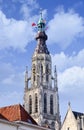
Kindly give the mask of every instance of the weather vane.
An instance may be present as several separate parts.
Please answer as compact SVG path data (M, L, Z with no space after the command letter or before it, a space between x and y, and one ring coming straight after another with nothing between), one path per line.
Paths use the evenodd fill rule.
M32 23L32 26L36 28L33 29L37 30L38 28L38 31L45 31L49 28L46 26L46 19L45 21L42 17L42 8L40 8L40 18L37 24L36 23Z

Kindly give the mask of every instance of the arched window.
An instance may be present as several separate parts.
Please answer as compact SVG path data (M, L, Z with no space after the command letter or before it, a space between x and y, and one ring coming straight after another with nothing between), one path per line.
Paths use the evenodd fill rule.
M36 67L34 63L33 66L33 81L37 80L36 79L36 74L35 76L36 72Z
M37 114L38 110L38 97L36 92L35 94L35 111Z
M44 93L44 113L47 113L47 95L48 94Z
M50 114L53 114L53 95L51 95L50 98Z
M49 81L49 71L48 73L49 69L48 64L46 66L46 81Z
M33 113L32 112L32 97L33 96L29 95L29 114Z

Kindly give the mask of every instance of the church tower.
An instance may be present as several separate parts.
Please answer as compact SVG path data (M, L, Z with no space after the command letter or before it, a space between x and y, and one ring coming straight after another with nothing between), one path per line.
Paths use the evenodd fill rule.
M59 98L58 91L57 80L57 76L56 65L54 71L54 76L52 76L52 63L50 53L48 50L46 43L46 41L48 38L45 32L45 29L46 27L44 19L42 17L42 12L40 15L40 18L37 25L38 30L37 34L35 38L37 42L37 46L34 52L32 59L31 76L29 79L28 75L28 70L26 67L25 79L25 83L24 100L24 107L26 111L30 114L39 125L48 127L54 130L59 130L60 128L61 121L60 117L59 106ZM30 88L28 85L29 80L30 80Z

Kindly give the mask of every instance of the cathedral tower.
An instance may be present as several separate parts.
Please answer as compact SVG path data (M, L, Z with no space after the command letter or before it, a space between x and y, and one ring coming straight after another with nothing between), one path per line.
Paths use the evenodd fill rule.
M57 84L57 78L56 65L54 71L54 76L52 76L52 63L50 53L48 50L46 43L46 41L48 38L45 32L45 22L42 17L42 12L41 15L37 25L38 29L37 35L36 36L37 46L35 50L32 59L32 63L31 76L32 77L28 78L28 71L26 67L25 79L25 83L24 100L24 107L28 112L36 121L39 125L44 126L48 126L54 130L59 130L60 128L60 120L59 103L58 87ZM30 80L31 85L29 88L28 84L28 81Z

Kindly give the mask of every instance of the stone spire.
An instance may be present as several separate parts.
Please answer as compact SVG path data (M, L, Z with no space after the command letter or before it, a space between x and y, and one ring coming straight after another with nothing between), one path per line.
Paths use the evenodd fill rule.
M60 120L61 116L60 118L59 104L59 97L58 90L57 77L57 71L56 66L55 64L54 71L54 88L56 91L56 119L59 125L60 123L61 125L61 118ZM60 125L59 126L60 128Z
M38 30L35 38L37 42L37 46L32 57L31 77L30 87L28 87L28 82L29 78L28 76L28 72L26 69L25 80L25 90L28 89L24 94L24 106L26 111L31 114L31 115L39 125L43 126L47 126L46 125L53 130L59 130L60 126L60 120L59 103L58 87L57 84L57 76L56 65L55 68L54 73L54 77L52 75L52 65L51 56L48 50L46 43L46 41L48 38L45 32L46 26L45 20L44 20L42 16L42 11L40 14L40 18L37 24L37 28ZM52 76L53 77L54 85L54 89L53 87L52 80Z
M49 54L48 47L47 49L46 41L48 38L46 34L45 33L46 24L44 19L42 17L42 11L40 14L40 18L37 24L38 32L35 38L37 41L37 46L35 50L35 53L38 54L43 54L41 53Z
M26 66L25 77L25 91L29 90L28 89L28 66Z
M54 87L58 92L57 80L57 73L56 66L55 64L54 73Z

